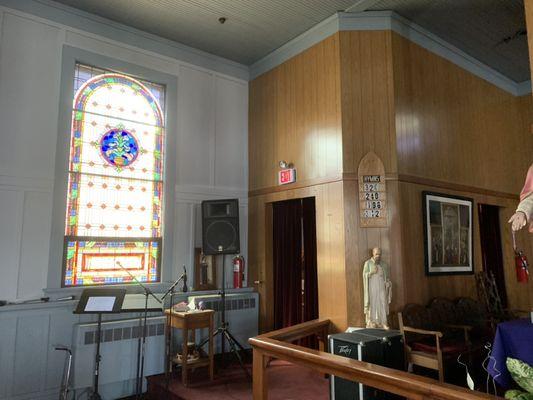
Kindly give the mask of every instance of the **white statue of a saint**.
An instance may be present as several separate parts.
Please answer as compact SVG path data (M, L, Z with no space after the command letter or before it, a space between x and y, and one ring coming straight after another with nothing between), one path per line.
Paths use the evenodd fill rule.
M363 269L364 303L364 311L366 318L366 324L367 328L380 328L389 329L387 317L389 313L389 305L391 301L391 286L389 266L381 260L381 248L374 248L372 251L372 257L365 262Z

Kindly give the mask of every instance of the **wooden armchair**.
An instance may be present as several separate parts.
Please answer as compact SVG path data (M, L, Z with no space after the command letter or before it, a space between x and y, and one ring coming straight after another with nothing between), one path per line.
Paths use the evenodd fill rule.
M439 381L444 382L444 372L442 352L440 346L440 340L443 335L441 332L415 328L404 324L403 316L404 312L399 312L398 315L400 331L403 337L406 360L408 364L408 371L412 373L412 366L417 365L438 371L439 377ZM409 332L419 337L426 335L431 335L435 337L436 349L436 353L415 350L412 346L412 341L408 341ZM419 305L410 305L414 307ZM403 311L407 314L408 312Z
M444 382L444 365L447 359L456 359L459 354L468 351L468 343L463 340L457 340L453 337L445 338L445 334L442 331L435 328L435 320L438 316L433 317L429 309L423 306L415 304L409 304L404 307L403 311L398 314L400 330L404 340L404 346L409 369L411 372L413 364L438 371L440 381ZM461 326L464 333L469 331Z

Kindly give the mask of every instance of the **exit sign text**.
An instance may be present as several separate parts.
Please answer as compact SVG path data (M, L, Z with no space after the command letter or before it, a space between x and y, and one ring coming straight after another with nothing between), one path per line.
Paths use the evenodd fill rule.
M283 185L293 183L296 181L296 171L293 167L288 169L284 169L279 171L278 178L279 185Z

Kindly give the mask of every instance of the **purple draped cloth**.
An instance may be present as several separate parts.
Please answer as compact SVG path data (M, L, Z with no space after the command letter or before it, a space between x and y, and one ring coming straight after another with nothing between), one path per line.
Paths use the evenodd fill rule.
M488 366L488 370L490 374L500 386L506 389L510 387L513 381L506 366L506 359L509 357L517 359L533 366L533 324L529 318L527 319L521 319L505 322L498 324L492 348L492 358L489 362Z

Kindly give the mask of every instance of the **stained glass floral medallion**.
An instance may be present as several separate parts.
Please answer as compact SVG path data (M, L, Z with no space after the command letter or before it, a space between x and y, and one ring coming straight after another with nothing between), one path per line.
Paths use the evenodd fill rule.
M125 283L130 283L129 274L116 265L119 260L139 281L156 282L160 279L160 268L162 232L164 144L165 130L163 114L165 95L164 86L122 74L84 65L77 64L75 73L68 183L67 208L66 212L63 286L95 285Z
M113 166L119 171L121 171L123 167L129 166L135 162L140 151L137 139L135 137L132 133L121 127L118 127L110 130L104 133L99 143L97 144L103 157L109 164Z

